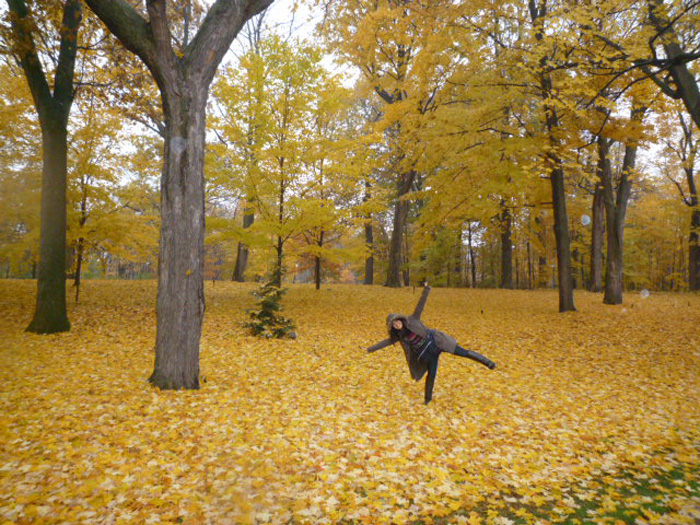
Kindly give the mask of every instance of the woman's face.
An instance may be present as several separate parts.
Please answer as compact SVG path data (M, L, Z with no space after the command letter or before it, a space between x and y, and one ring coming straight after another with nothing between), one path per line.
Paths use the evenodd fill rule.
M401 330L403 328L403 324L401 320L399 319L395 319L392 323L392 327L397 330Z

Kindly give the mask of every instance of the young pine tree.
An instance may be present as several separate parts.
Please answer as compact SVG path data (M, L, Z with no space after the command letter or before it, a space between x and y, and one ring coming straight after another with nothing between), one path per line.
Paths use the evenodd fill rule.
M282 273L280 268L275 268L271 279L267 282L258 290L252 293L258 300L258 308L250 311L251 322L246 323L246 327L251 329L253 335L260 336L267 338L281 338L288 337L296 339L295 326L291 320L279 314L282 311L281 300L287 290L281 287L282 277Z

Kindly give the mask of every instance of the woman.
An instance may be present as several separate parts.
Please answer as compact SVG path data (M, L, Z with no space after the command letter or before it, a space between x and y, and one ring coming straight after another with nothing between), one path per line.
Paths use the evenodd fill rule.
M490 369L497 368L495 363L479 353L465 349L458 345L454 338L441 331L429 329L421 322L420 317L427 300L431 288L427 284L412 315L390 314L387 318L387 325L389 333L389 337L366 350L371 353L400 341L404 351L412 377L417 381L421 379L428 372L425 384L425 405L431 401L433 388L437 371L439 357L442 352L446 352L477 361Z

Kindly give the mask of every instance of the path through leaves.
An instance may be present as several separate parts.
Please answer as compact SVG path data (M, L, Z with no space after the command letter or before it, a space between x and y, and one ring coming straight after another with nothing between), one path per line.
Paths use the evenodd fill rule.
M286 312L299 326L298 340L271 341L248 337L242 329L254 285L207 283L207 309L201 352L203 387L198 391L162 392L148 386L155 334L155 282L86 281L80 304L70 308L71 333L43 337L22 332L33 313L34 282L0 280L0 520L5 522L156 523L403 523L412 521L458 523L546 523L564 520L597 523L691 523L698 508L698 469L700 462L700 296L627 294L625 306L603 306L599 295L577 294L578 313L556 313L556 292L433 289L423 317L426 324L454 335L463 346L482 352L500 365L496 372L452 355L442 356L432 405L422 405L422 383L412 382L399 346L368 355L363 349L385 337L384 320L388 312L411 312L421 290L337 285L317 292L311 286L292 286L285 300Z

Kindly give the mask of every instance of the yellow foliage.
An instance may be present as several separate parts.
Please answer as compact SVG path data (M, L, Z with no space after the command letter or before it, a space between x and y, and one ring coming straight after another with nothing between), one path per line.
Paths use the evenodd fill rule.
M447 516L455 523L515 523L509 516L535 523L532 513L554 507L559 516L576 511L575 502L593 498L612 503L625 491L625 470L653 479L653 470L700 464L697 445L700 432L700 334L700 297L696 295L627 295L625 306L602 306L599 295L577 294L578 313L557 314L557 292L434 289L423 316L428 325L452 333L464 346L481 352L499 363L495 372L455 356L443 355L432 404L422 405L422 385L411 380L399 347L368 355L364 348L385 337L384 318L389 311L411 312L420 290L335 285L318 293L307 285L292 285L284 306L300 327L298 340L262 340L247 336L243 327L255 284L206 283L207 307L201 346L202 389L195 391L158 391L146 383L153 365L155 282L85 281L82 302L70 308L72 332L47 336L24 333L34 305L35 282L0 280L0 337L0 520L9 522L152 523L329 523L345 519L360 523L401 523ZM667 489L673 510L691 508L686 479ZM609 487L600 498L594 487L602 481ZM647 519L659 518L648 509Z

